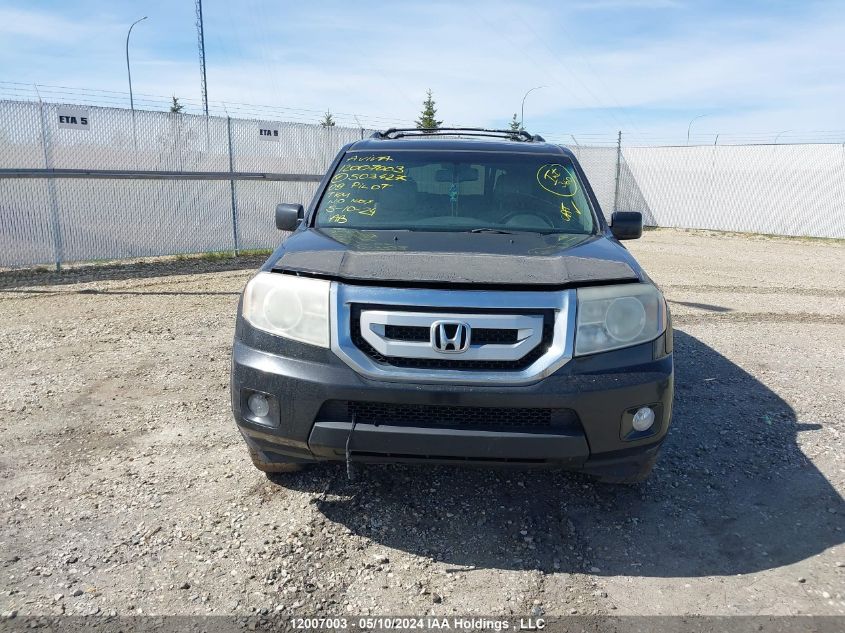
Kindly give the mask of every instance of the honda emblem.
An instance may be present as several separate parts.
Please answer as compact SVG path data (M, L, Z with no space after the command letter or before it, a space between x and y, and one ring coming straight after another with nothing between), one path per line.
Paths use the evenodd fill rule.
M456 354L465 352L470 348L471 328L467 323L456 321L443 321L437 321L432 324L430 340L432 348L438 352L446 354Z

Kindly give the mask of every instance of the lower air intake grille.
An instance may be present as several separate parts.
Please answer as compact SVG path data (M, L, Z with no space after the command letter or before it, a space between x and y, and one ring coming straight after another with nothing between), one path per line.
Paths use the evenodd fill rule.
M504 428L524 430L543 430L549 432L579 425L578 418L574 411L567 409L492 407L479 407L432 405L397 404L374 402L351 401L347 403L349 416L355 415L356 422L366 424L422 427L466 427L482 429L499 429Z

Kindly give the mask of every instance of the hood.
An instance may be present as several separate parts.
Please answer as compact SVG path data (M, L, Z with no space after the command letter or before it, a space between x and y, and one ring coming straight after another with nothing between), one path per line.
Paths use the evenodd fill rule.
M367 231L348 229L310 229L294 232L265 266L274 270L299 272L343 280L369 282L482 284L489 285L565 285L594 282L639 280L639 268L624 247L602 235L591 236L560 234L553 235L402 231Z

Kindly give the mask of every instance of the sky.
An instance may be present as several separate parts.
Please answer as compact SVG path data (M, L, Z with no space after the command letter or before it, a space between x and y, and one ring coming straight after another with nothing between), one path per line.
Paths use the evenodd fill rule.
M684 143L689 129L693 142L712 143L717 138L785 142L810 139L845 140L845 2L630 0L463 1L313 1L203 0L208 93L213 111L237 116L318 122L321 112L330 109L339 123L381 128L412 125L430 88L444 124L504 127L520 111L525 91L542 85L525 99L524 126L551 139L613 142L620 129L627 143ZM0 98L32 95L36 83L48 99L128 106L125 48L127 27L139 17L149 16L132 30L130 49L135 106L158 109L174 94L194 112L201 96L193 0L0 0Z

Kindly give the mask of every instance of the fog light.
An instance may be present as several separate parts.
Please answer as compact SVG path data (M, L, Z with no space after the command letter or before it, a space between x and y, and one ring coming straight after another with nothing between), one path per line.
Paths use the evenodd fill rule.
M646 431L651 428L655 420L655 412L649 407L641 407L634 415L632 421L632 425L635 430L639 432Z
M265 395L257 393L254 393L249 396L247 403L250 410L256 417L264 417L268 415L270 408L269 401Z

